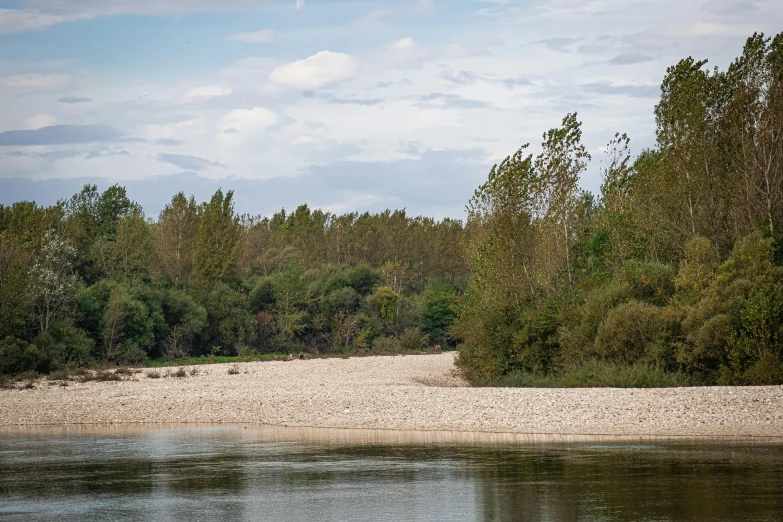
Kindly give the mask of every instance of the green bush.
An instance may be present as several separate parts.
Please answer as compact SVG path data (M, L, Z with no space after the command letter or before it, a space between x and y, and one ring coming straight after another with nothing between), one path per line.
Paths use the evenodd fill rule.
M247 305L247 309L251 314L255 314L261 311L269 312L273 310L276 302L274 287L274 281L272 277L264 277L257 283L248 296Z
M612 280L588 293L583 304L574 308L570 320L561 323L558 329L558 338L562 351L563 358L569 362L577 362L595 355L595 340L599 327L609 312L623 302L629 299L628 287L619 281Z
M403 350L398 339L387 337L377 337L372 344L372 352L378 354L394 354L399 353Z
M399 343L401 348L406 351L420 351L426 348L429 344L429 336L419 328L407 328L399 337Z
M422 323L425 331L435 343L446 345L449 340L448 332L455 318L455 308L456 294L454 289L450 284L434 281L428 284L424 293L424 307L422 319Z
M369 303L388 326L393 326L396 321L400 298L389 286L380 286L368 299Z
M381 275L367 265L359 265L354 267L342 269L334 272L325 282L322 291L324 296L342 288L352 288L362 296L366 296L370 294L375 286L382 282Z
M718 382L724 384L756 384L781 382L777 368L783 356L781 352L783 316L783 268L773 265L774 241L754 232L738 242L728 259L718 269L709 286L703 290L701 299L694 305L682 323L687 342L678 349L678 360L682 361L686 370L694 373L704 382Z
M11 375L15 375L27 372L37 371L43 360L38 349L34 344L30 344L20 339L8 336L0 342L0 374Z
M606 318L599 327L595 340L596 352L608 361L627 365L632 364L644 358L651 359L660 359L664 348L676 333L678 326L676 319L667 317L663 310L657 307L635 301L630 301L619 306L609 312ZM657 363L665 363L670 361L662 361L658 360Z
M630 261L624 265L621 271L621 278L627 286L629 295L636 300L659 306L665 305L674 294L676 273L675 269L668 265L652 262Z

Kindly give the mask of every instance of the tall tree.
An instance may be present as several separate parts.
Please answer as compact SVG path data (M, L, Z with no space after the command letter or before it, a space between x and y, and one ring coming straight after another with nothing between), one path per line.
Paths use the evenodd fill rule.
M741 189L739 196L746 203L745 210L750 230L762 221L771 234L779 233L783 214L783 32L772 39L757 33L747 40L742 54L729 69L729 75L737 80L736 93L729 115L740 150L735 164L742 177Z
M580 174L584 171L591 158L581 141L582 131L576 113L569 113L562 121L561 127L547 131L544 135L541 154L537 157L535 163L538 179L539 207L538 212L540 216L549 227L560 232L554 233L553 244L558 245L554 255L565 260L565 267L569 283L573 284L570 254L571 243L574 233L574 225L580 194L578 183ZM560 262L555 258L550 261L553 269L559 268Z
M233 191L228 191L224 197L222 190L218 190L212 197L209 203L203 205L201 218L199 222L198 234L193 256L194 269L196 276L206 281L219 281L230 282L235 280L237 276L237 266L241 251L239 219L234 213L233 196Z
M192 272L193 262L193 252L198 230L198 210L195 200L192 196L188 199L183 192L179 192L161 212L155 228L155 237L156 253L161 265L162 272L170 277L176 285L180 285L189 279Z
M33 315L41 332L46 332L54 320L66 311L76 292L77 277L74 273L72 261L76 251L71 242L51 231L46 235L40 250L28 272L27 298Z

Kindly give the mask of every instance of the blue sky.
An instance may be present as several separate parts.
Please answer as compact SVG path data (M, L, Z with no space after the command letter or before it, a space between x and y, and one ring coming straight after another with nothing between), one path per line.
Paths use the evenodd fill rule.
M261 215L304 203L336 212L407 208L410 214L463 218L464 205L494 163L528 141L535 153L544 131L557 125L567 112L578 111L593 161L581 184L590 191L598 189L602 146L617 132L628 132L634 152L654 144L653 110L666 67L689 55L723 68L741 52L743 41L756 30L772 35L783 26L779 1L693 0L491 0L475 1L439 0L357 1L145 0L0 0L0 204L28 198L49 204L78 190L86 182L123 184L153 217L178 189L204 199L218 187L235 190L238 211Z

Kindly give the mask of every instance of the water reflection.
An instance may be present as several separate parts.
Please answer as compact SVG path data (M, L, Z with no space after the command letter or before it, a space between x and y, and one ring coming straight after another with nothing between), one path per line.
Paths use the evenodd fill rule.
M776 520L783 511L783 445L778 441L697 441L644 438L514 436L495 434L457 434L230 426L210 428L144 428L110 427L0 431L0 520L104 520L406 520Z

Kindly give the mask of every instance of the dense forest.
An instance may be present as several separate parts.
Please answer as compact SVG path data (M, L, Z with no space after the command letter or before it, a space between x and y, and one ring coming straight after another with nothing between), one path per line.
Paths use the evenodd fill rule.
M783 383L783 36L768 38L757 34L749 38L740 56L725 71L707 68L707 62L686 58L666 71L655 113L657 145L632 157L628 136L618 133L609 142L601 164L602 184L598 195L581 190L578 181L592 159L581 141L581 123L574 113L543 135L540 154L532 156L525 145L494 167L469 202L466 222L408 217L404 211L335 215L303 206L268 217L236 215L231 192L218 191L205 203L179 192L155 219L148 218L119 185L100 193L93 185L49 208L26 201L0 207L0 374L8 374L110 364L140 364L149 359L218 355L253 356L266 353L406 353L438 346L458 348L460 369L474 384L564 386L605 385L754 384Z

